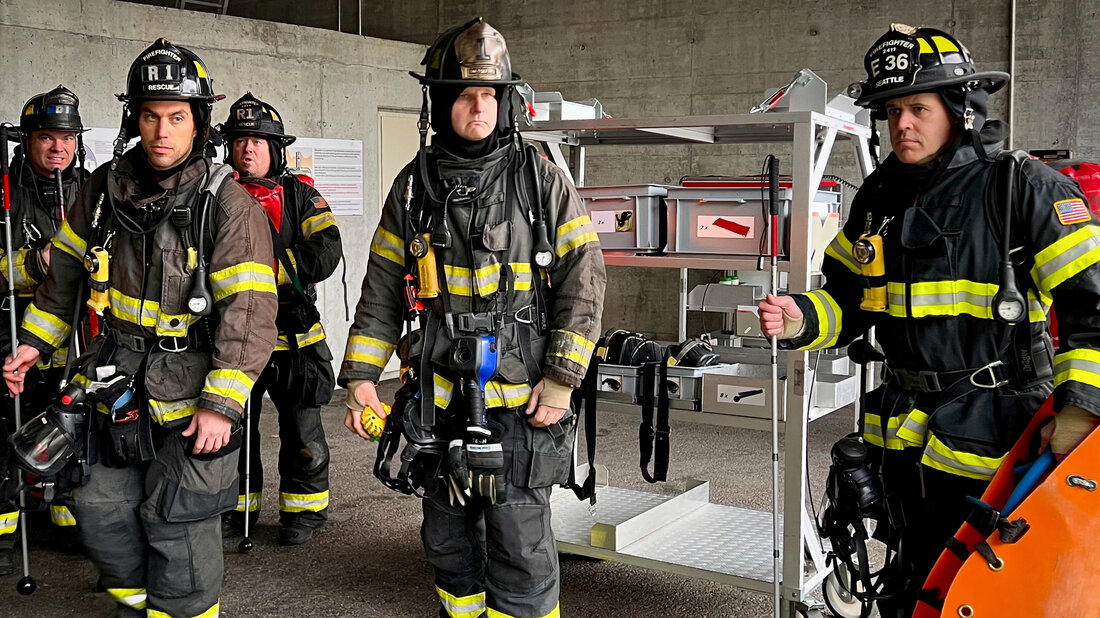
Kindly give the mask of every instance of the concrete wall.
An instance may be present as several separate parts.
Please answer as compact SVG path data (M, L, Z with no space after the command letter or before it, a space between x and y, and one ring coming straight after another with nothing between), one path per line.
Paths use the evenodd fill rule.
M506 35L514 66L537 90L560 91L571 101L597 97L614 117L741 113L762 99L765 88L783 86L798 69L808 66L829 83L831 95L863 77L862 59L866 50L894 21L940 28L955 35L966 44L982 69L1009 70L1010 40L1010 1L964 2L949 0L773 0L768 2L737 0L605 0L598 2L547 0L528 0L521 5L503 0L457 0L437 2L441 29L480 14ZM1100 0L1023 0L1018 3L1015 146L1029 148L1070 148L1083 157L1100 158L1100 108L1091 104L1100 94ZM740 174L756 172L766 151L759 147L689 147L588 148L587 185L675 181L685 174ZM676 337L676 270L611 268L604 325L634 327L668 339ZM857 181L854 163L846 149L831 172ZM717 327L717 321L693 314L689 322L694 333ZM991 117L1007 117L1007 94L993 96ZM711 273L693 271L692 284L710 279ZM789 150L778 150L782 165L790 165ZM636 307L645 307L646 322L638 322Z
M347 261L348 300L354 310L365 269L369 242L381 212L378 202L378 108L420 108L419 86L405 73L419 62L424 50L423 46L344 34L323 30L105 0L3 0L0 4L0 38L4 50L0 57L0 118L15 119L24 100L63 82L80 96L82 118L87 126L118 127L122 107L113 95L124 90L127 71L134 58L157 37L164 36L195 51L207 63L217 92L227 94L227 100L215 105L214 118L220 122L227 116L230 102L248 90L277 107L286 122L287 131L298 136L363 140L364 216L338 217ZM322 285L324 322L335 357L342 357L347 334L339 272Z

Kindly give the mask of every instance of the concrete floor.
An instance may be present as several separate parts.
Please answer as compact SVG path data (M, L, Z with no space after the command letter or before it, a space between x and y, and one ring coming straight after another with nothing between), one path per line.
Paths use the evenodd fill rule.
M300 616L435 617L436 599L419 538L420 505L417 500L383 488L372 476L374 449L342 427L344 391L338 391L323 414L332 452L332 509L348 519L332 526L305 548L280 548L275 540L277 522L276 417L266 413L262 419L263 459L268 473L260 524L252 536L256 547L249 556L236 553L237 540L225 541L226 580L221 602L222 616ZM658 492L681 491L690 477L711 480L711 501L769 511L771 502L770 437L767 433L692 424L673 424L670 481L659 486L645 484L637 467L637 417L627 414L601 413L598 461L610 468L612 485ZM574 618L603 617L697 616L715 618L757 618L771 615L771 597L742 591L730 586L621 564L562 555L561 614ZM54 551L40 539L32 541L31 565L39 587L35 595L23 598L15 593L16 576L0 579L0 615L26 617L100 616L109 613L113 605L104 594L95 594L96 570L86 559ZM811 424L808 438L810 477L817 499L823 490L831 444L851 429L851 413L841 412ZM42 525L31 532L49 533Z

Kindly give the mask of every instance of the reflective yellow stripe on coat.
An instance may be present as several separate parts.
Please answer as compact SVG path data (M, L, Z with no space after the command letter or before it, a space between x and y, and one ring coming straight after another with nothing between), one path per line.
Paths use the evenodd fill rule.
M377 339L360 335L350 335L347 342L345 354L345 360L349 362L356 362L366 364L383 369L395 349L396 345Z

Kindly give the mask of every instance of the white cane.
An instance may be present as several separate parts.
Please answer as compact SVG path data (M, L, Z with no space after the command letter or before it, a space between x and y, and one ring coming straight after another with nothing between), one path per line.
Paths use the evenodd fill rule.
M779 546L779 434L778 430L779 416L778 341L778 334L771 338L771 416L772 444L773 554L773 575L774 617L779 618L781 598L780 576L781 564ZM779 210L778 199L778 166L776 158L769 154L768 180L769 184L769 208L771 232L770 253L771 295L776 296L779 292L778 267L777 263L779 234L778 229Z
M239 553L247 554L253 550L253 543L250 538L250 507L251 497L250 486L251 440L250 410L251 406L250 396L245 402L243 422L244 428L244 455L245 459L244 486L245 501L244 508L244 535L238 546Z

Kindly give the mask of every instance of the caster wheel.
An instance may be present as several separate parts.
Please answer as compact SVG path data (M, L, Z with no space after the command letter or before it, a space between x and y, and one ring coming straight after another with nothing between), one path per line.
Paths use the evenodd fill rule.
M843 586L840 579L841 575L860 591L862 590L862 584L847 577L847 571L843 564L834 565L834 571L828 575L823 586L823 594L825 603L832 614L838 618L860 618L863 607L862 602ZM838 570L844 572L838 576Z

